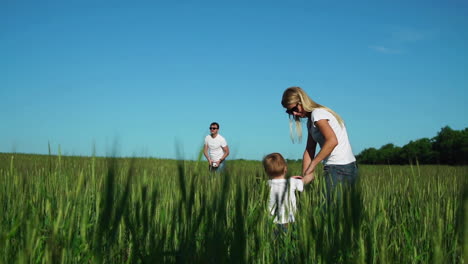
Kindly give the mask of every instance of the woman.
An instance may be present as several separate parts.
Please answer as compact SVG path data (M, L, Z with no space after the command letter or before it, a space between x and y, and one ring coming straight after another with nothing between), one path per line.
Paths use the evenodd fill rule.
M302 138L301 118L307 118L308 135L306 148L303 155L303 164L302 168L304 177L314 179L314 172L317 165L322 162L324 166L325 175L328 191L335 185L340 182L354 183L357 178L357 171L356 160L352 152L345 125L341 117L331 109L315 102L299 87L290 87L285 90L282 97L282 105L290 116L290 121L291 137L294 139L292 132L292 119L295 120L298 139ZM320 146L320 150L316 155L316 148L317 142Z

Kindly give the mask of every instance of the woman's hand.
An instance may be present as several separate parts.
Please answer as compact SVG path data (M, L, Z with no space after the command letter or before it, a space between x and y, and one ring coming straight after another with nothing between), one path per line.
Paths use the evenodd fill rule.
M315 176L314 173L310 173L312 174L305 175L302 179L304 184L308 184L314 180L315 180Z
M312 161L315 155L316 147L317 144L310 134L308 134L307 142L305 151L304 152L303 157L302 172L303 176L305 176L309 173L306 173L310 168L312 164ZM312 173L315 167L315 165L312 169Z
M308 184L315 179L315 177L313 173L311 174L310 174L304 177L300 176L291 176L291 178L298 179L303 180L301 181L305 184Z
M315 179L314 170L315 172L315 165L312 163L303 173L303 177L308 179L309 181L309 182Z

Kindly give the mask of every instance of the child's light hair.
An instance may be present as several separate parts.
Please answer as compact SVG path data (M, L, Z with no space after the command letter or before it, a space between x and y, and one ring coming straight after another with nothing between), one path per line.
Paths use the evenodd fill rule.
M284 174L287 168L287 164L285 160L281 154L279 153L272 153L265 156L262 162L265 170L268 176L271 177L275 177Z

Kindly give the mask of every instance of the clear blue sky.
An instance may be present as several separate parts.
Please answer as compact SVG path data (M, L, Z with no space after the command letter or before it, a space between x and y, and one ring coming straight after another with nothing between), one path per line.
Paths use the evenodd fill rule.
M90 156L95 145L96 155L107 155L116 143L118 155L194 159L212 121L218 121L231 149L231 158L258 159L269 152L279 152L289 159L301 158L305 144L291 144L288 120L280 103L282 93L288 86L302 86L314 100L335 110L344 118L355 155L367 147L379 147L387 143L402 146L412 140L435 136L442 127L448 125L457 130L468 126L468 2L460 0L434 1L219 1L86 1L38 1L2 0L0 6L0 152L48 153L48 141L56 154L59 144L63 154Z

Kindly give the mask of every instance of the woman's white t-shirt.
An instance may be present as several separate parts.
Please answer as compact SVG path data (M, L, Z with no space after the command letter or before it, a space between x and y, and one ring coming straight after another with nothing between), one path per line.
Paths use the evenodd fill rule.
M334 149L329 156L325 158L322 162L325 165L341 165L348 164L357 160L353 154L351 146L349 141L347 132L346 128L344 124L340 125L335 116L328 111L321 108L317 108L312 111L311 116L307 123L308 132L317 143L322 147L325 141L325 139L316 125L315 127L315 122L324 119L328 120L329 123L335 134L338 141L338 145Z

